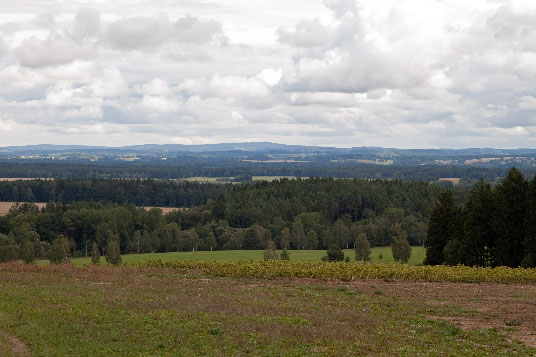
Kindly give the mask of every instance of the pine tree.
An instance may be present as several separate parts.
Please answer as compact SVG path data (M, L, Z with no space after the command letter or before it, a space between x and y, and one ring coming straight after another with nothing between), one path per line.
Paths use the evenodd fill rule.
M444 261L443 251L448 241L456 236L456 229L457 221L459 218L453 198L452 192L449 190L441 195L438 202L432 211L428 227L427 237L424 243L426 250L426 257L424 263L428 265L435 265L442 264Z
M512 167L502 183L497 186L494 191L495 201L495 216L492 223L496 234L495 255L495 265L500 265L512 267L520 266L525 254L524 242L526 233L525 224L525 220L527 209L527 200L528 184L520 171Z
M491 186L482 180L472 189L464 210L465 219L464 226L464 233L461 242L457 243L460 250L459 260L462 264L470 266L488 266L493 265L493 257L492 253L495 245L496 235L492 225L493 222L494 210Z
M527 198L527 210L525 220L525 254L522 262L522 266L527 267L536 267L536 176L534 176L529 185L528 193Z
M370 249L370 245L368 241L366 233L360 233L356 239L354 244L355 256L355 260L358 261L369 261L370 259L371 250Z

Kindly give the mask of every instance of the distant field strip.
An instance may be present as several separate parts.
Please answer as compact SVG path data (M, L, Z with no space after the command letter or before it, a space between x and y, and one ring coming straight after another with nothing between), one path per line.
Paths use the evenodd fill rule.
M54 180L54 178L15 178L9 177L11 178L4 177L0 177L0 181L9 181L7 182L16 181L25 181L42 180Z
M421 266L356 263L293 262L285 261L274 261L262 262L256 261L244 262L186 261L170 260L166 261L158 260L149 260L132 264L136 266L164 267L187 272L200 272L215 276L249 277L258 278L302 278L325 279L337 279L347 281L362 279L410 280L415 281L479 283L483 282L504 283L536 283L536 269L512 268L503 267L491 268L484 268L460 266Z
M6 215L11 207L16 203L14 202L0 202L0 216ZM47 203L39 202L32 202L35 204L40 208L41 208L45 207ZM25 202L21 202L19 203L23 203Z
M152 207L146 206L148 207L142 207L147 211L153 208L157 208L162 210L163 214L166 214L175 211L184 211L189 210L189 208L167 207ZM11 207L16 203L14 202L6 202L2 201L4 202L0 202L0 216L6 215ZM47 204L48 203L40 202L31 202L37 205L40 209L46 206ZM18 202L21 203L26 203L24 202Z

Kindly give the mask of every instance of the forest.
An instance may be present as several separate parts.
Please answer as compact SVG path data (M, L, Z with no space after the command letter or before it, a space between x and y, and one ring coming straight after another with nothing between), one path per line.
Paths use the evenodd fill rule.
M32 202L15 205L6 216L0 218L0 260L12 259L22 252L32 257L44 257L54 240L59 237L68 239L75 255L87 255L94 242L103 255L109 241L117 241L122 253L162 252L183 250L264 249L268 241L273 240L278 248L305 249L323 249L333 244L346 248L352 247L358 235L365 232L372 247L390 245L393 235L404 230L411 245L422 245L425 239L427 223L436 198L445 189L429 183L378 180L313 178L308 179L283 179L272 182L245 183L237 185L210 185L194 184L185 186L210 192L216 187L223 192L215 199L207 199L205 203L186 211L177 211L165 214L158 208L147 210L137 207L134 188L163 184L175 189L183 185L146 180L72 180L3 182L4 191L10 192L19 185L35 184L33 194L38 198L41 192L38 187L65 187L72 184L72 190L63 191L59 189L50 191L59 195L63 192L75 192L78 196L62 195L63 202L51 202L40 211ZM119 196L125 201L95 201L96 197L101 198L104 193L95 188L84 191L83 187L92 187L90 182L99 187L116 187L109 192L128 192L134 196ZM455 196L462 202L467 191L457 189ZM134 197L133 202L128 201L128 197ZM99 196L90 196L91 191ZM182 200L178 193L177 202Z
M425 244L426 254L425 264L436 265L438 264L480 266L536 267L536 176L529 182L519 170L512 168L504 180L494 187L482 180L471 190L465 204L458 206L450 190L442 193L438 202L431 213Z
M275 176L316 177L384 179L412 181L435 182L444 177L456 177L461 179L460 185L464 187L470 187L481 178L489 182L493 182L507 174L508 167L453 166L443 165L415 165L411 166L362 164L351 162L280 162L276 163L254 162L245 162L235 158L189 157L182 157L177 159L159 160L142 160L132 163L112 161L97 163L85 161L63 162L48 160L25 160L31 162L9 161L0 162L0 173L2 177L33 178L56 178L99 179L103 178L154 179L174 179L194 177ZM527 175L536 174L536 168L526 167L522 171Z
M181 182L157 180L105 179L70 179L42 180L34 180L0 181L0 201L25 202L50 202L69 203L79 201L105 201L119 204L128 203L140 206L192 207L201 205L206 203L208 199L217 199L226 189L225 185L192 182L186 181Z
M424 245L427 253L425 264L438 264L480 266L536 266L536 177L529 182L518 169L512 168L502 182L493 186L482 180L470 190L460 188L449 190L431 183L390 180L315 178L251 182L229 185L147 180L69 179L0 182L0 197L7 200L24 199L51 202L41 209L29 202L14 205L5 217L0 217L0 261L22 258L28 260L46 257L54 241L59 238L69 242L69 254L86 257L93 245L104 255L110 242L115 242L122 253L138 253L208 250L263 249L271 242L279 249L325 249L334 245L343 248L353 248L358 237L364 235L372 247L390 245L395 237L404 237L411 246ZM164 214L159 208L144 210L143 205L176 205L192 208Z

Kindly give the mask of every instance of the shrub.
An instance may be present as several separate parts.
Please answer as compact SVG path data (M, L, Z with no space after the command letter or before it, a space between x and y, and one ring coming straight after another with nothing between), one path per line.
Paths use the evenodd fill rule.
M321 258L322 261L327 261L331 262L338 261L343 261L344 259L344 253L341 248L337 245L336 244L332 244L327 252L327 255Z

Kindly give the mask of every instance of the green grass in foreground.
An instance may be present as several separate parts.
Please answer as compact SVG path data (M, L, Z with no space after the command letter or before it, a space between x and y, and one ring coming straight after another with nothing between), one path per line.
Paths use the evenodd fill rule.
M462 318L494 318L490 315L459 307L460 301L472 299L464 287L457 286L455 297L450 295L454 285L439 306L419 293L422 286L409 282L397 286L381 281L365 281L359 285L311 280L263 280L208 277L159 268L93 266L81 268L67 265L42 267L19 264L0 264L0 332L18 337L34 356L313 356L379 355L400 356L434 355L438 356L535 355L536 349L525 346L515 339L515 329L483 327L465 331L457 326L429 315ZM503 293L503 288L483 287L487 291L476 298ZM0 339L0 356L9 355L10 345ZM512 298L524 290L511 288L508 298Z
M262 261L264 250L235 250L233 251L214 251L180 252L158 253L136 254L127 254L122 256L123 263L131 263L153 259L170 260L201 261L247 261L251 260ZM326 255L326 250L289 250L291 261L298 261L319 262L322 256ZM375 263L383 263L390 264L394 263L390 247L378 247L372 249L371 259ZM423 247L412 247L412 254L408 263L412 265L422 264L425 254ZM90 264L90 258L77 258L72 260L73 264L80 266ZM353 249L344 250L345 256L349 256L351 261L355 261L355 255ZM49 262L39 260L38 265L45 265ZM378 259L381 254L384 259ZM101 258L101 262L104 263L104 258Z

